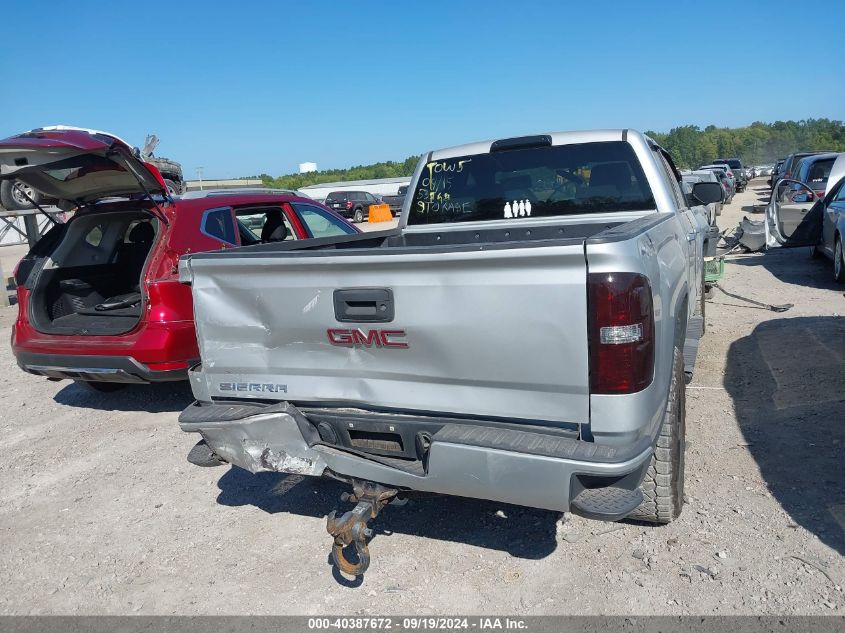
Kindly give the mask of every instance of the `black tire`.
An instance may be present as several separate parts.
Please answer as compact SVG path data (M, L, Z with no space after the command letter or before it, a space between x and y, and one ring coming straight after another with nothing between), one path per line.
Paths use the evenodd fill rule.
M669 396L656 446L645 477L640 487L644 497L643 503L629 515L630 518L659 524L668 524L680 515L683 505L684 477L685 429L685 378L682 351L676 347L674 351L672 379Z
M845 284L845 248L843 245L841 237L837 235L835 239L834 250L834 278L837 283Z
M0 203L6 209L10 211L23 210L34 208L33 204L29 202L12 188L19 182L14 180L5 180L0 185ZM40 193L28 186L20 183L26 190L28 194L37 204L41 203L43 197Z
M74 382L87 390L99 393L112 393L123 389L127 386L125 383L98 381L86 381L78 380Z
M187 458L188 462L197 466L204 467L214 467L222 465L226 463L218 456L214 453L204 440L200 440L189 452Z
M364 219L363 210L360 208L356 208L353 215L353 222L356 223L360 223L364 221Z
M182 191L180 186L176 183L169 179L164 179L164 182L167 188L168 192L171 196L176 196L181 195Z

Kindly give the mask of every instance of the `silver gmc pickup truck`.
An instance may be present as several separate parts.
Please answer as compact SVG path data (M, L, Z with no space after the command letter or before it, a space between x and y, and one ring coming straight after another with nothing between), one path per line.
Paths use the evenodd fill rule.
M188 256L180 262L180 280L191 284L202 363L189 373L196 402L180 415L181 429L203 436L188 458L199 465L232 464L253 472L274 471L335 478L351 484L354 509L328 518L335 562L345 573L362 574L369 562L367 522L384 506L419 491L479 498L616 520L628 516L661 524L679 515L683 501L685 387L703 329L703 251L709 232L704 205L723 199L719 183L696 183L689 201L682 192L679 174L667 152L642 133L623 129L559 133L486 141L430 152L419 161L396 230L317 239L301 246L287 242Z

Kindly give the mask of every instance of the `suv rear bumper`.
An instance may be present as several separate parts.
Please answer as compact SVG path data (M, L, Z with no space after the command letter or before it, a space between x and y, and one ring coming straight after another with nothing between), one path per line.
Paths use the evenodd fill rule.
M179 416L182 431L200 433L211 450L224 461L252 472L272 471L314 476L329 474L345 479L369 480L397 488L483 499L559 511L569 511L572 499L586 490L613 488L636 491L650 462L653 448L648 437L625 447L611 447L540 432L498 428L450 422L445 424L433 435L424 461L388 459L324 443L313 423L299 410L288 402L269 405L220 404L194 403ZM603 516L612 520L624 517L627 511L615 516Z
M183 380L187 379L187 368L198 361L188 361L185 368L154 370L129 356L113 356L50 354L23 352L16 352L17 364L26 372L51 378L139 384Z

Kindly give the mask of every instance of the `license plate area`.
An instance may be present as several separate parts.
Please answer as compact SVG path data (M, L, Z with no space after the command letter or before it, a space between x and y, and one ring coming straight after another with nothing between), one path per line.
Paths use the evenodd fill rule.
M527 423L457 418L434 415L410 415L354 409L314 407L296 405L318 432L322 441L327 444L380 456L425 462L434 435L446 425L462 427L470 426L484 428L539 433L554 438L578 439L581 433L577 424L552 427Z

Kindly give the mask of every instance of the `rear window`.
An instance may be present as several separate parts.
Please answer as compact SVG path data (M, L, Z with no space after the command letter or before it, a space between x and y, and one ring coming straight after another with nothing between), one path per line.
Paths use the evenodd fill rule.
M346 202L348 199L348 192L332 192L326 197L325 201L326 203L335 202Z
M809 168L806 182L812 184L822 184L827 183L834 161L834 159L817 160L812 163Z
M647 210L655 208L653 195L631 145L620 141L533 148L464 156L429 162L425 167L416 188L409 218L409 224L427 224L557 216L612 211Z

